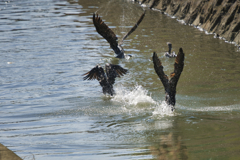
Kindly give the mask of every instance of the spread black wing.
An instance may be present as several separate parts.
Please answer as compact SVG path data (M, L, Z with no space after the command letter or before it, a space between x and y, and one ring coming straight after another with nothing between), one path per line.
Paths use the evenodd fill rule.
M163 67L160 60L155 52L153 54L153 58L152 56L155 71L160 79L165 89L166 92L169 87L169 85L168 81L169 81L167 74L166 76L163 70Z
M110 64L106 64L106 72L108 79L108 81L112 86L115 82L115 78L118 77L122 76L127 73L128 70L121 67L122 66Z
M106 76L104 71L102 67L97 65L97 66L92 69L88 72L82 75L86 77L83 77L84 80L92 80L96 79L100 82L106 80Z
M170 84L170 88L175 88L176 90L177 83L183 70L184 66L184 54L182 48L180 48L177 56L175 60L174 67L174 72L172 73L171 74Z
M124 36L119 44L121 45L126 38L133 32L135 31L138 26L142 21L145 15L146 9L143 14L141 16L137 22L125 36Z
M118 48L118 44L117 39L118 39L114 32L106 25L98 15L97 13L96 16L94 12L93 17L93 22L96 29L99 34L108 41L108 44L109 42L111 47L115 52L115 50L119 50Z

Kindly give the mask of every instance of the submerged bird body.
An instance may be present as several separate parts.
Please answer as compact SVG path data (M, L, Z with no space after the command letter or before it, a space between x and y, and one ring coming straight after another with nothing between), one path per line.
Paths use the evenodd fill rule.
M141 16L137 23L133 26L129 32L125 35L119 43L118 44L118 39L114 32L106 25L98 15L94 13L93 16L93 22L95 27L97 31L101 36L107 40L110 45L110 46L114 51L117 55L116 57L119 58L127 58L132 56L130 55L125 55L124 50L122 46L124 40L133 32L134 32L143 19L145 15L145 11Z
M170 77L171 79L169 80L168 76L164 73L162 64L157 55L154 51L153 56L153 60L154 68L163 85L165 89L165 100L167 104L172 106L172 110L173 112L176 101L175 97L176 93L176 89L177 83L183 70L184 66L184 54L182 48L181 49L180 47L179 52L175 60L174 67L174 72L171 73Z
M172 48L172 44L169 42L167 43L168 45L169 50L166 52L165 51L165 56L171 58L177 57L177 56L174 51L172 52L171 53Z
M127 73L127 69L125 69L118 65L108 64L108 62L105 66L106 73L105 73L103 68L102 67L98 65L92 69L88 72L83 75L84 76L86 76L82 79L86 80L90 80L97 79L102 87L102 90L104 94L110 94L112 97L115 93L115 92L113 88L113 84L115 83L115 78L118 77L122 76Z

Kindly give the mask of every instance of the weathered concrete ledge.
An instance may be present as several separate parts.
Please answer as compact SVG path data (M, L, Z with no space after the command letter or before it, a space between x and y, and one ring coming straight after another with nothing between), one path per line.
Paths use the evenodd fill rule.
M10 150L6 147L0 143L0 160L23 160L18 156L14 153L14 152Z
M202 28L210 33L215 33L217 36L224 37L227 41L234 42L239 45L240 43L240 36L239 32L240 28L240 0L135 0L142 4L149 6L152 10L152 8L157 9L170 15L176 17L180 20L182 20L187 24L191 24Z

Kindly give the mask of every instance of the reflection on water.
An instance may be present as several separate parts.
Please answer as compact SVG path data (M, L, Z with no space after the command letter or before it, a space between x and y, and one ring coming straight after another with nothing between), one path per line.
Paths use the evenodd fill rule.
M177 139L177 142L175 142L173 138L172 133L167 134L169 135L163 135L160 137L161 141L157 146L150 146L149 149L151 150L151 154L155 156L157 160L161 160L172 159L172 160L179 159L188 159L188 153L186 147L181 146L181 139L180 135Z
M239 51L236 47L190 26L184 25L172 18L159 12L147 9L146 16L137 30L126 39L124 46L126 53L134 56L127 60L115 59L115 55L107 42L96 31L92 21L92 14L96 11L120 38L133 26L143 12L143 8L131 1L123 0L88 0L74 1L56 0L52 1L44 0L36 0L14 1L0 1L0 53L0 85L0 115L0 137L2 143L22 158L33 155L37 159L106 159L152 159L169 157L170 158L179 157L183 159L237 159L239 155L239 128L240 80ZM170 74L173 70L174 59L168 59L164 57L164 52L168 50L166 42L172 42L175 53L181 46L185 53L185 66L177 86L176 109L172 114L164 101L164 88L154 70L151 59L153 51L156 51L163 64L165 73ZM115 89L118 94L114 97L104 96L97 81L83 81L81 75L98 64L106 63L118 64L129 70L128 75L116 80Z

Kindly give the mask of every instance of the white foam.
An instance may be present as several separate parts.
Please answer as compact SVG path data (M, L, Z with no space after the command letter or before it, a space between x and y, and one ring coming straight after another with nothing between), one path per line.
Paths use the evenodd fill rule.
M205 34L207 35L214 34L205 30Z
M199 26L195 27L200 31L204 31L204 29Z
M234 44L236 42L230 41L225 40L225 42L230 44Z
M235 110L235 108L227 106L217 106L215 107L202 107L196 108L192 109L194 108L190 109L190 107L188 110L196 111L200 112L213 111L217 111L215 112L220 111L232 111L234 108Z
M141 4L142 7L147 7L147 5L145 4Z
M181 20L177 19L178 22L182 24L186 25L185 21L183 20Z
M226 106L218 106L216 107L201 107L197 109L193 109L196 111L230 111L234 110L230 107Z
M171 106L167 105L165 101L160 102L156 103L156 106L154 111L153 112L153 116L167 116L165 115L170 116L174 116L174 112L172 111L171 110Z
M130 105L136 105L140 103L151 103L155 104L156 102L148 95L148 91L145 89L140 85L136 85L132 91L127 90L127 89L122 86L117 86L115 87L116 95L112 100L115 101Z
M161 13L161 10L154 8L151 9L155 11L160 11Z
M198 107L194 108L182 106L178 105L178 108L181 109L190 111L201 112L223 112L221 111L228 112L232 112L234 110L239 110L239 105L222 106L214 106Z

